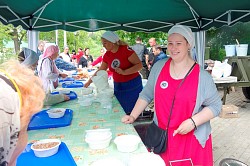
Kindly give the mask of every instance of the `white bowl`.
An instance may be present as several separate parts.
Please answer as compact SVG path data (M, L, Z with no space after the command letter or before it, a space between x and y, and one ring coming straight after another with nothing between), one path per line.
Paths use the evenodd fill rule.
M65 85L70 85L74 83L74 81L64 81L63 83L67 84Z
M110 88L106 89L105 89L97 94L98 97L103 98L101 97L108 98L112 98L114 95L114 90Z
M88 141L92 141L93 142L97 141L101 141L109 139L111 136L112 138L112 133L109 131L97 131L93 132L87 132L87 133L85 137Z
M123 152L132 152L136 150L137 150L138 146L141 141L140 137L135 135L124 135L120 136L117 136L114 141L114 142L117 146L118 151Z
M87 138L85 140L88 144L91 149L104 149L108 147L112 138L112 136L110 136L110 137L100 141L99 139L99 141L93 140L91 140Z
M78 99L78 103L82 106L90 106L92 103L94 99L92 98L86 98L82 97Z
M86 95L94 93L93 92L93 88L91 87L87 87L89 88L82 88L81 91L81 95Z
M110 142L112 138L112 131L111 133L110 129L97 129L95 130L86 130L85 141L88 143L90 148L93 149L103 149L109 146Z
M108 158L100 159L92 163L90 166L126 166L125 163L124 164L121 160L111 157L113 158Z
M66 89L60 89L59 92L59 94L67 94L65 95L70 94L70 90Z
M52 118L60 118L64 116L66 109L64 108L53 108L46 111L47 112L49 117Z
M134 155L130 158L128 166L137 166L141 165L146 166L154 166L152 165L159 166L165 166L165 162L164 161L159 155L152 153L142 153Z
M40 157L48 157L53 155L57 153L58 151L58 149L61 143L61 141L57 139L45 139L41 140L33 144L32 144L31 148L34 152L35 156Z

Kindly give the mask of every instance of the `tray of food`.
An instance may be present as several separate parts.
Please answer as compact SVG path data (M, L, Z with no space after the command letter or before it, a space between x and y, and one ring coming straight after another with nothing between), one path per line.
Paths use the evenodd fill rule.
M70 109L65 109L63 116L58 116L62 114L60 111L63 109L61 108L53 108L51 109L43 110L40 112L36 114L32 117L28 127L28 130L37 130L42 129L53 128L62 127L70 125L73 117L73 111Z
M55 91L50 94L54 95L59 94L64 94L68 96L69 96L70 100L73 100L77 98L77 94L73 91L72 91L65 89L63 90Z
M78 81L67 81L63 83L62 82L62 87L65 88L77 88L85 86L84 85L82 82Z
M58 165L63 166L76 166L76 164L68 148L65 143L57 139L44 139L32 144L28 144L25 149L20 155L17 160L17 166L45 166L43 165L50 166L54 166Z

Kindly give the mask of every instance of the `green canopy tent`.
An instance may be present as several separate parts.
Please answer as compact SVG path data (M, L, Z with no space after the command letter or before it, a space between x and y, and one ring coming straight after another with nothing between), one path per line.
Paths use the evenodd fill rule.
M169 28L175 24L182 24L191 27L193 31L198 31L196 42L196 47L199 55L204 58L205 37L203 32L211 27L219 27L225 25L232 25L239 21L245 22L250 20L250 0L172 0L159 0L155 1L147 0L97 0L93 1L89 0L19 0L0 0L0 21L4 24L12 24L15 26L21 25L25 29L33 31L49 31L57 29L62 29L69 31L83 30L87 31L110 30L114 31L116 30L153 32L158 31L167 32Z
M106 29L112 30L139 31L144 31L149 32L160 31L167 32L170 27L175 24L183 24L191 27L195 31L206 30L213 26L218 27L225 25L231 25L239 21L250 21L250 0L204 0L200 1L196 0L159 0L155 1L147 0L97 0L93 1L81 0L34 0L30 1L24 0L0 0L0 21L5 24L22 25L23 28L28 30L47 31L58 29L63 29L69 31L83 30L88 31L96 31Z

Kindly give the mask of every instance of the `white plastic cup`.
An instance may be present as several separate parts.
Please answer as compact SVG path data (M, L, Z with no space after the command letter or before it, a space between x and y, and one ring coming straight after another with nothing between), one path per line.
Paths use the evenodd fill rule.
M241 45L236 45L236 48L237 56L247 56L248 48L248 44L239 44Z
M225 45L226 56L228 57L233 56L237 55L236 54L236 46L234 45Z

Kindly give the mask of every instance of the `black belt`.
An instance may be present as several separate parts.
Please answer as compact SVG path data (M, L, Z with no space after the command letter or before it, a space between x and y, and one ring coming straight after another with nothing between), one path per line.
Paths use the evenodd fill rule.
M10 80L4 76L0 74L0 78L6 82L16 93L17 91L14 85L11 80Z

